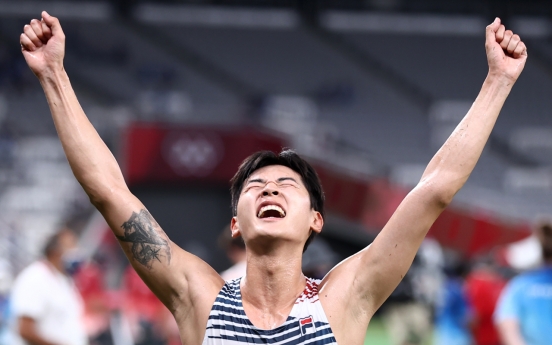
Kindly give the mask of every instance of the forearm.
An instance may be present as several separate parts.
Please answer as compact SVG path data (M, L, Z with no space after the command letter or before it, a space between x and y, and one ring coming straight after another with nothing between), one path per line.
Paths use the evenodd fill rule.
M504 103L512 87L513 83L510 79L499 76L494 76L489 74L486 79L478 96L469 111L444 144L429 163L421 179L421 184L430 184L432 189L441 194L444 203L448 203L464 184L473 170L481 154L493 128Z
M519 329L519 325L517 321L513 320L505 320L496 325L501 339L504 345L526 345L526 342L524 341Z
M57 132L74 175L90 197L92 201L98 202L121 189L126 189L126 185L119 167L114 157L89 121L78 101L65 70L51 72L38 77L44 90L52 115Z
M35 320L29 317L20 317L18 323L20 336L28 343L34 345L60 345L49 341L45 339L37 333L36 328L36 324Z
M25 341L32 345L61 345L59 344L50 342L41 337L35 333L33 334L26 334L25 336L21 336Z

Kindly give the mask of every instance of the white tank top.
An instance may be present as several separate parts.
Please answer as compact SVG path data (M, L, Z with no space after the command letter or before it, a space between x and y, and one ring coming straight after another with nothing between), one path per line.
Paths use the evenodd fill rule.
M257 344L290 345L308 344L312 345L337 344L324 311L318 297L318 285L320 281L308 278L305 289L297 299L286 321L280 326L271 330L263 330L254 326L247 317L244 311L241 298L240 284L241 278L239 278L225 283L218 295L211 310L206 329L203 345L224 345Z

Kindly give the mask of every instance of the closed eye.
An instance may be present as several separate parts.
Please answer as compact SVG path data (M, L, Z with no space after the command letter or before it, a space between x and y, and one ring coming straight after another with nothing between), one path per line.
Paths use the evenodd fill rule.
M257 190L266 186L271 181L266 181L262 179L253 179L248 182L246 187L243 190L243 194L251 190ZM298 188L300 187L296 180L291 177L282 177L273 182L280 188L293 187Z
M297 187L297 185L293 183L289 182L284 182L286 183L279 183L278 186L281 187Z
M251 184L244 188L244 193L250 190L256 190L260 189L264 187L264 184L254 183L256 184Z

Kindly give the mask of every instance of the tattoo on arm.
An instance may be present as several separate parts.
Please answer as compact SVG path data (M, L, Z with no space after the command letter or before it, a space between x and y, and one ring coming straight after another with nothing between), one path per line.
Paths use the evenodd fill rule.
M164 234L155 220L147 210L143 209L138 214L133 212L130 218L121 226L124 231L124 236L116 236L122 242L127 242L131 243L131 251L133 258L148 269L152 269L152 264L156 259L159 263L164 256L169 264L170 263L171 253L169 242L160 235Z

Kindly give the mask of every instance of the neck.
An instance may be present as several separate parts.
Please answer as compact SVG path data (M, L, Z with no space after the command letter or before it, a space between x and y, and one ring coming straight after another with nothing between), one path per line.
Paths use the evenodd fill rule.
M544 246L544 244L542 248L542 253L543 263L546 265L552 265L552 248L548 248L548 246Z
M242 281L241 287L242 293L242 300L259 311L274 314L282 310L286 318L297 298L305 288L306 281L301 269L301 264L302 254L300 250L298 253L290 253L289 251L260 255L252 254L249 250L247 253L247 264L246 275Z
M46 260L50 265L51 266L58 271L63 274L66 274L65 268L64 267L61 258L51 257L46 257Z

